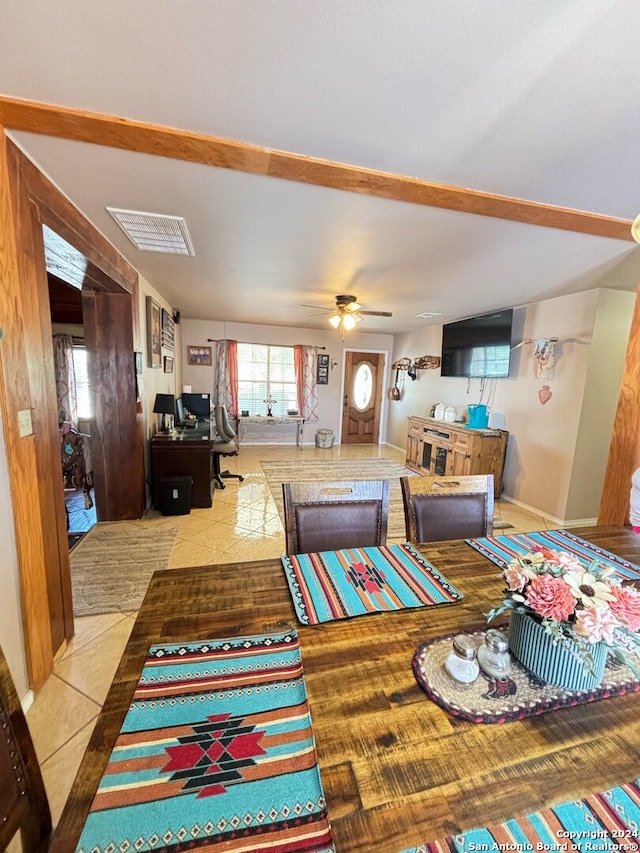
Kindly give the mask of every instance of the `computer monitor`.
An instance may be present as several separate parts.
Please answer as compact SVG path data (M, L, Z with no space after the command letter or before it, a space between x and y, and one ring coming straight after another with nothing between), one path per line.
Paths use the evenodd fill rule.
M211 415L210 394L206 393L182 393L182 400L183 408L200 419L209 419Z

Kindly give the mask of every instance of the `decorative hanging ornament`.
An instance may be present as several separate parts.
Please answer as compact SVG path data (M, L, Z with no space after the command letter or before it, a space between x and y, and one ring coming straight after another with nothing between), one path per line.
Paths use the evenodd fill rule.
M552 392L548 385L543 385L541 389L539 389L538 394L539 400L542 405L546 404L552 396Z
M543 379L548 378L549 373L555 363L554 348L558 338L540 338L535 341L535 345L533 355L537 363L536 373L537 377Z

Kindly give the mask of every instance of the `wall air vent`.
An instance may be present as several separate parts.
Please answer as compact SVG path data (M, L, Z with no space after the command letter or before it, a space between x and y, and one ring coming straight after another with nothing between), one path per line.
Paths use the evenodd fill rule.
M186 255L194 255L194 249L187 228L186 223L182 217L106 207L106 209L134 245L141 251L146 251Z

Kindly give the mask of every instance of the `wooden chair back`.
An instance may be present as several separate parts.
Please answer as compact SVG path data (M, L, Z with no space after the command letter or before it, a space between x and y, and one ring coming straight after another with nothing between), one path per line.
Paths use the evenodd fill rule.
M494 477L490 474L453 477L401 477L407 540L415 544L425 542L489 536L493 534L494 508Z
M49 806L34 747L6 660L0 647L0 850L4 850L16 834L20 832L23 850L27 853L39 853L48 849L52 826Z
M306 553L355 547L377 546L386 544L389 502L389 480L375 481L322 482L284 483L283 490L286 542L287 554Z

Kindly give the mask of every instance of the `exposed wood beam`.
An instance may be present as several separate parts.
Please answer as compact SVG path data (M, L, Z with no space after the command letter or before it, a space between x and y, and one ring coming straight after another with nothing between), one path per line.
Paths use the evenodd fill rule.
M7 128L229 169L416 204L633 242L630 230L632 221L564 208L362 168L357 166L318 159L193 132L58 106L0 96L0 123Z

